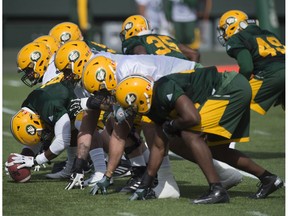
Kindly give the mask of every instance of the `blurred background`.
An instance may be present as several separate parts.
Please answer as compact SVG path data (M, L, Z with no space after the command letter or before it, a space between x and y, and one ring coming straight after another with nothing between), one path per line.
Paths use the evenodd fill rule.
M60 22L69 21L77 23L81 28L86 38L106 45L116 51L121 52L121 42L119 38L119 34L122 22L130 15L139 14L141 11L139 3L147 2L149 0L107 0L103 1L97 0L24 0L3 0L3 55L4 71L16 70L16 56L19 49L39 36L47 34L52 27ZM211 8L205 18L199 16L199 25L201 42L199 48L201 52L201 63L211 65L221 61L228 64L234 59L227 57L224 48L217 42L217 31L216 29L219 17L225 12L229 10L236 9L246 12L249 18L258 18L260 22L260 26L275 32L284 43L285 41L285 0L211 0L209 4ZM172 36L175 34L170 22L167 32ZM161 0L150 0L155 3L161 4ZM199 0L199 5L208 0ZM175 2L180 0L171 0Z

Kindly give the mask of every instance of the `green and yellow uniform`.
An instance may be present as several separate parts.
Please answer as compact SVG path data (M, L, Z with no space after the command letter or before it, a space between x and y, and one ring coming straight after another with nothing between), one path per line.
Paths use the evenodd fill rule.
M148 54L159 55L163 55L170 56L182 59L187 59L183 53L180 50L178 46L179 42L171 37L169 36L153 34L147 34L149 35L145 35L135 36L123 41L122 44L122 50L123 54L134 54L134 53L133 49L137 46L142 45L145 49L147 53Z
M248 78L251 77L250 82L252 90L252 94L251 109L263 115L267 112L272 105L284 104L285 80L285 46L280 41L275 34L266 30L263 30L256 25L249 25L246 29L241 31L229 38L226 44L226 50L228 55L237 60L240 67L240 73L241 73ZM252 58L251 66L248 65ZM249 52L251 56L249 59ZM249 51L247 56L247 50Z
M93 53L93 51L96 52L103 51L112 53L116 53L116 51L107 47L106 45L100 44L93 41L84 40L87 45L89 46L92 51Z
M241 75L235 72L231 72L219 73L215 67L208 67L206 68L200 68L190 71L190 73L183 73L173 74L163 77L154 83L152 102L151 108L147 116L157 124L161 125L167 120L175 118L175 104L177 100L181 95L185 95L189 97L195 105L201 116L201 124L189 129L193 131L200 131L208 134L208 143L211 145L222 144L226 144L232 141L243 142L249 142L250 111L249 106L251 98L251 89L248 81Z
M74 84L70 81L62 81L56 83L44 85L32 91L25 100L22 104L22 107L27 107L39 115L41 119L45 122L45 124L51 128L53 128L56 122L67 112L71 120L75 119L73 113L70 113L68 108L71 100L76 98L74 91Z

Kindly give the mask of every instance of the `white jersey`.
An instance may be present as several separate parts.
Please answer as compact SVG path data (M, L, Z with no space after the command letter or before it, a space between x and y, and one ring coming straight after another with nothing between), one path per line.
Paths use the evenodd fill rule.
M46 83L52 79L53 78L59 75L60 72L57 69L54 62L55 57L55 53L51 58L48 65L47 69L44 74L42 80L42 85Z
M117 54L105 53L105 57L110 58L115 61L117 65L116 70L116 78L118 83L126 77L133 74L137 74L149 77L155 81L159 79L164 76L171 74L194 69L196 65L196 62L181 59L177 58L160 55L125 55ZM94 56L102 55L101 52Z
M153 78L154 81L156 81L162 77L174 73L176 73L188 70L191 70L195 68L196 63L192 61L184 60L178 58L158 55L131 55L124 58L121 62L117 62L116 76L118 83L124 78L130 75L134 74L138 74L149 77Z

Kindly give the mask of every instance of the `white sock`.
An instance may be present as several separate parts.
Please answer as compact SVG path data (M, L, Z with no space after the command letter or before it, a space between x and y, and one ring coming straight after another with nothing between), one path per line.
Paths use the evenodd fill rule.
M146 165L143 155L139 155L141 156L132 157L134 158L129 159L131 163L132 166L146 166Z
M155 192L157 198L178 198L180 197L180 193L179 188L176 182L171 169L170 163L169 156L165 156L163 159L162 163L157 173L158 175L158 185L153 189Z
M169 156L168 155L164 157L160 167L157 173L158 182L159 181L165 181L167 177L173 177L173 176L170 164Z
M101 172L105 173L106 171L106 165L105 161L104 152L103 148L95 148L97 149L92 149L89 153L90 156L93 163L93 165L96 173L97 170L97 172Z

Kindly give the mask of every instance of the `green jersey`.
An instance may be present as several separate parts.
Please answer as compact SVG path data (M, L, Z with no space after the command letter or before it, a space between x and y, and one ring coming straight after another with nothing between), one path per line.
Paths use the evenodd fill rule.
M22 104L22 107L27 107L39 115L44 122L52 128L58 120L67 112L71 120L75 117L67 110L70 104L71 99L75 99L77 97L74 93L74 84L70 81L63 81L48 85L44 85L32 91L25 100Z
M251 54L253 60L254 68L253 74L255 75L261 71L265 73L269 73L280 70L285 68L285 47L280 41L275 34L267 30L263 30L256 25L249 25L246 29L234 35L227 41L226 46L226 50L228 55L236 59L238 53L243 49L247 49Z
M238 73L230 72L224 75L229 77L231 77L224 82L222 82L222 77L224 74L218 72L216 67L208 67L206 68L198 68L194 70L190 73L178 73L165 76L160 79L154 83L152 103L150 111L147 115L150 119L156 123L161 124L168 118L170 113L174 110L176 100L183 94L187 95L192 101L194 104L197 103L201 104L205 102L209 96L211 96L213 92L218 91L220 86L225 85Z
M112 49L111 49L106 46L102 44L97 43L93 41L91 41L85 40L85 43L89 46L92 51L93 52L98 53L96 52L103 51L112 53L116 53L116 51Z
M146 49L147 54L159 55L163 55L170 56L182 59L187 59L185 55L181 52L178 46L179 42L171 37L169 36L153 34L149 34L147 35L135 36L123 41L122 44L122 52L125 54L134 54L133 50L136 46L141 45Z

